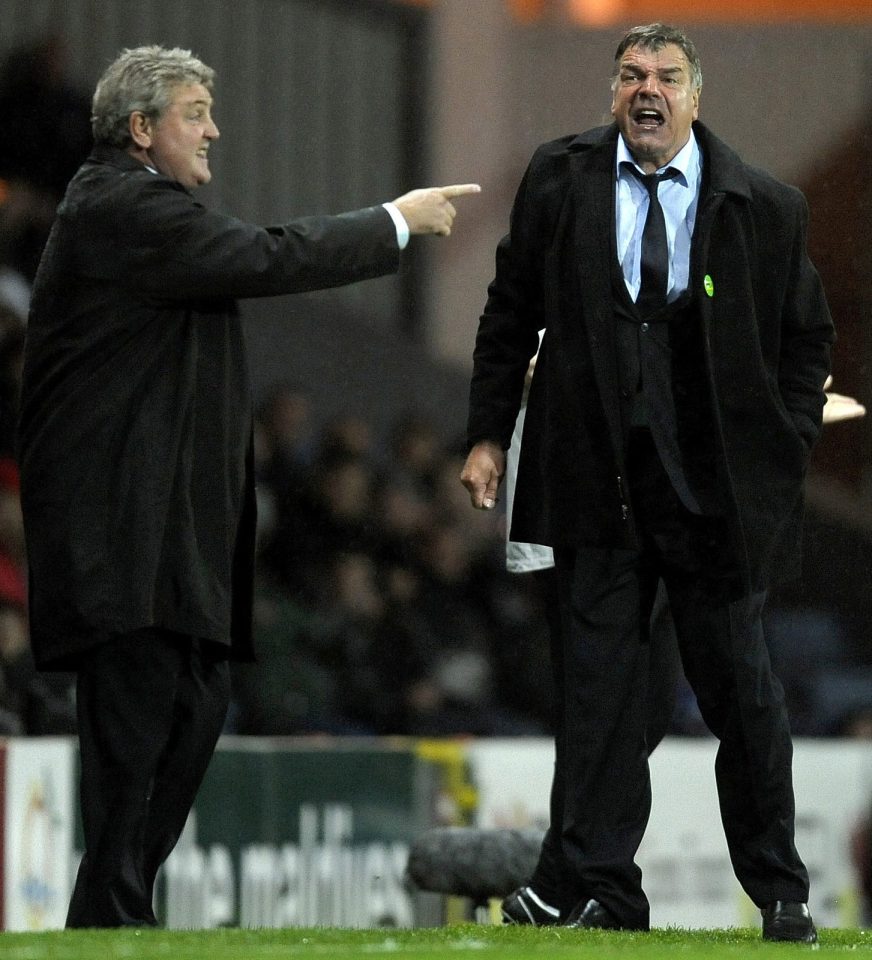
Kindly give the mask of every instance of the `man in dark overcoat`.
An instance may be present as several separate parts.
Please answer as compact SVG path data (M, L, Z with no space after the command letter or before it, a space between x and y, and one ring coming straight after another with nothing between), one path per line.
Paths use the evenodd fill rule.
M145 47L124 51L101 78L93 99L94 152L74 177L61 205L36 278L27 336L19 437L23 504L30 572L30 627L38 667L76 671L85 849L66 922L73 927L155 924L152 902L155 873L177 841L223 725L229 698L228 659L251 660L251 617L255 516L249 379L235 298L284 294L344 284L393 272L410 233L449 233L455 212L449 198L478 189L473 185L412 191L392 203L331 217L317 215L266 229L209 211L190 192L210 179L208 152L219 134L211 115L213 71L185 50Z
M820 280L806 253L807 206L800 192L749 166L697 120L702 71L692 42L676 28L656 23L629 31L617 49L611 125L545 144L536 151L518 191L476 340L468 426L470 451L462 477L476 508L493 507L538 330L545 330L529 395L512 519L511 538L554 546L563 647L563 717L556 762L565 786L561 831L564 873L561 902L546 904L569 926L648 928L649 907L634 858L650 813L650 789L644 719L649 615L660 579L666 587L685 670L707 724L719 740L716 777L726 838L737 878L763 914L764 938L811 941L817 936L808 909L808 874L795 848L791 737L780 684L771 671L760 620L769 583L798 570L804 475L820 426L833 329Z

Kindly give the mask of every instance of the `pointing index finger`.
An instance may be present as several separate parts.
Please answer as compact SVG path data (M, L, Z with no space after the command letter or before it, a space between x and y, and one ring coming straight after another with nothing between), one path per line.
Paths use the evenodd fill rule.
M438 188L445 198L449 199L470 194L480 193L481 189L480 185L476 183L469 183L467 184L457 184L445 186Z

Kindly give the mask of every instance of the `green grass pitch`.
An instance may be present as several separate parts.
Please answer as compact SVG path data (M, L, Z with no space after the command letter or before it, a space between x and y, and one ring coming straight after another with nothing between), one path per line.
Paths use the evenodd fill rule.
M369 960L449 960L467 957L479 960L523 960L539 958L551 960L597 958L608 960L714 960L752 956L761 960L813 952L816 960L822 955L872 955L872 931L827 929L821 932L819 945L762 943L759 930L741 929L692 931L670 928L643 934L626 932L580 931L552 928L527 928L471 924L460 924L443 927L410 930L270 929L252 930L230 929L191 932L154 930L89 931L83 930L30 934L0 933L0 956L5 960L309 960L346 960L362 958Z

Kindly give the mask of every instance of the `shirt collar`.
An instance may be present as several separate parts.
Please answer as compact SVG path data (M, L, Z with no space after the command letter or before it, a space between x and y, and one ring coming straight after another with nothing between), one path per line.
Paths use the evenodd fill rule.
M700 150L694 133L691 128L688 141L678 153L661 171L667 167L677 170L681 176L676 178L686 186L694 186L699 179L700 161ZM629 163L638 167L627 146L622 134L619 134L617 145L616 172L620 177L622 163Z

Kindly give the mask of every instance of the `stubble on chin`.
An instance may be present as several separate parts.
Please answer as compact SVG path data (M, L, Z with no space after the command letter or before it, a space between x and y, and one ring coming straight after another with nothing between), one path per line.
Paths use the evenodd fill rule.
M656 162L661 152L656 144L644 139L627 140L628 148L636 161Z

